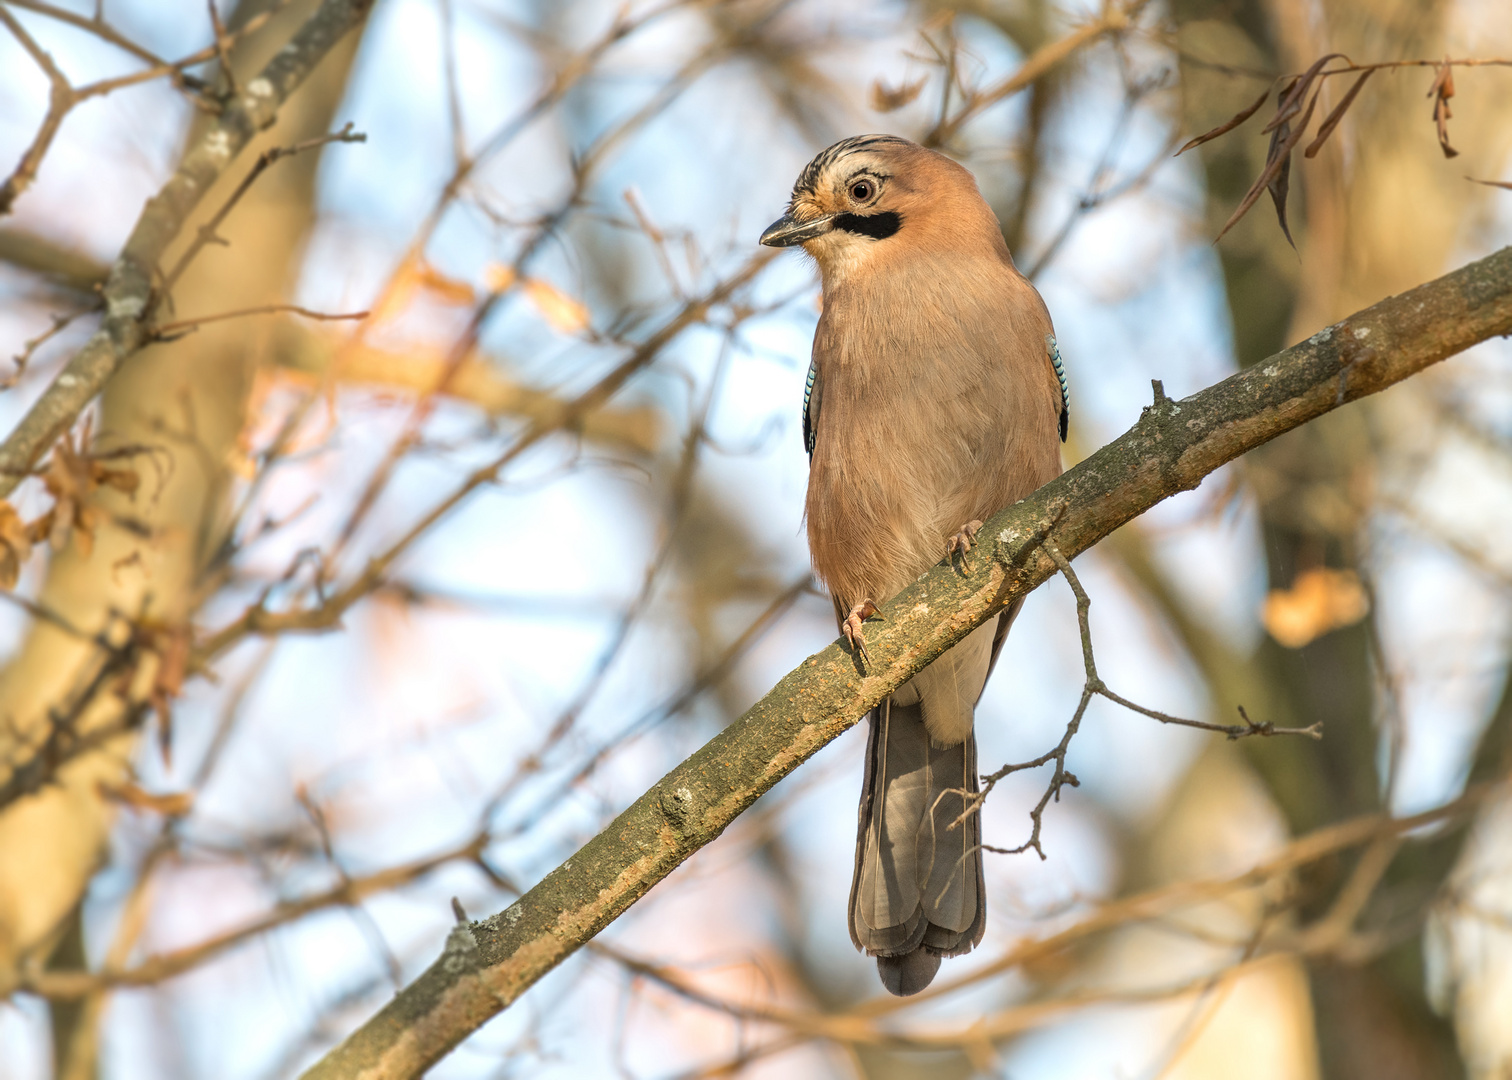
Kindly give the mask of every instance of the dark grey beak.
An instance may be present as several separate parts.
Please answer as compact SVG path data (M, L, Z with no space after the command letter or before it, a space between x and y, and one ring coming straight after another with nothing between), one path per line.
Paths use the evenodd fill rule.
M766 228L759 239L762 245L776 247L788 247L798 245L829 232L833 227L833 222L836 215L829 215L806 221L800 221L787 214Z

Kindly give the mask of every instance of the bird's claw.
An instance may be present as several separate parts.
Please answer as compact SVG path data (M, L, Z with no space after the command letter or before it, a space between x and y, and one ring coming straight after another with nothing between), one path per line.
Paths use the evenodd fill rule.
M869 662L869 656L866 650L862 625L863 621L871 616L879 614L879 610L872 600L866 599L852 607L842 623L842 632L855 653L864 661Z
M979 520L972 520L963 525L946 543L947 559L954 563L955 555L960 554L962 565L966 573L971 573L971 568L967 557L973 545L973 539L984 523Z

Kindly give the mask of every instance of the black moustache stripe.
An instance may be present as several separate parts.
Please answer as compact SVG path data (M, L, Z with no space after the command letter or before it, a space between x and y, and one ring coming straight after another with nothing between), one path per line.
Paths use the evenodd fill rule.
M863 215L848 213L840 214L834 219L833 227L878 240L890 237L897 233L903 220L898 212L886 211L877 214Z

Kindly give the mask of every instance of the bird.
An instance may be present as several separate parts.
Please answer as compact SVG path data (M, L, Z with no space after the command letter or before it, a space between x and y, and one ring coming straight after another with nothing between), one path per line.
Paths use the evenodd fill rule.
M878 605L942 559L966 563L983 520L1059 475L1070 407L1066 379L1049 312L1037 289L1017 270L997 219L969 170L946 156L896 135L872 134L843 139L819 153L799 174L784 215L762 232L761 245L800 248L818 264L822 303L804 390L802 433L811 468L804 509L813 570L830 593L839 629L864 668L866 623ZM1018 609L1016 605L983 624L871 710L848 916L852 942L875 959L882 984L893 995L912 996L931 984L943 958L966 954L983 940L986 912L979 815L963 816L966 794L979 792L973 713Z

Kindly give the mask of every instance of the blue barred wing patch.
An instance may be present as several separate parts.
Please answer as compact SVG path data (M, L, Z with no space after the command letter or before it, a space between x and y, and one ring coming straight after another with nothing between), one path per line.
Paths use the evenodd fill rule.
M1059 434L1061 442L1065 442L1068 434L1069 410L1069 389L1062 359L1054 335L1046 334L1045 341L1048 355L1059 383L1061 398L1061 410L1059 420ZM807 400L805 406L805 416L807 411ZM812 380L812 370L809 378Z
M815 448L816 433L811 414L811 404L816 375L816 362L812 359L807 372L805 383L802 410L802 425L804 444L807 453L811 458Z

